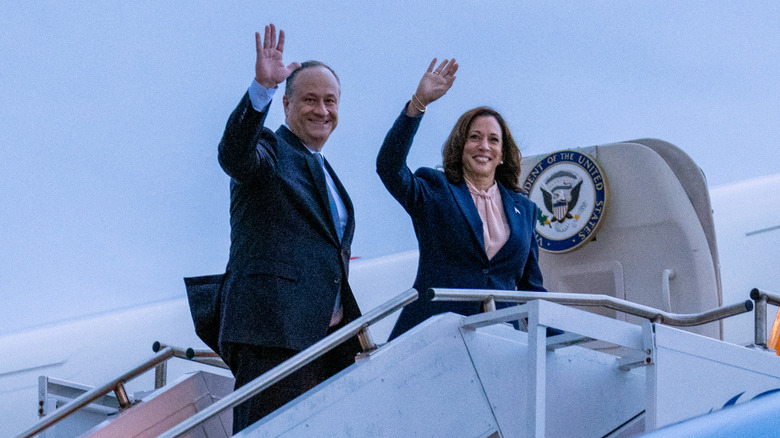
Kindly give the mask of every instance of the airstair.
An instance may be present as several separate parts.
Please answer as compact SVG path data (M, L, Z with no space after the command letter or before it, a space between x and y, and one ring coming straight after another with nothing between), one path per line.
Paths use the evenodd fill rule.
M448 313L433 317L388 344L374 346L365 337L363 343L367 350L353 365L242 432L237 436L314 436L357 437L372 436L553 437L634 436L712 412L780 388L780 358L760 348L738 346L672 327L700 325L752 310L751 301L688 315L673 314L605 296L551 293L541 301L538 293L511 291L469 291L432 290L433 299L485 301L510 301L524 304L468 317ZM319 342L235 392L229 392L232 382L216 381L203 372L175 380L132 407L87 432L84 436L163 437L187 436L228 437L230 409L349 338L365 332L365 328L416 297L416 291L411 290ZM620 321L552 301L585 307L606 307L647 319L642 325ZM780 302L780 297L756 290L757 301ZM546 337L547 326L563 330L565 334ZM523 321L526 331L515 330L507 321ZM169 347L160 352L171 356ZM616 347L603 350L604 343Z

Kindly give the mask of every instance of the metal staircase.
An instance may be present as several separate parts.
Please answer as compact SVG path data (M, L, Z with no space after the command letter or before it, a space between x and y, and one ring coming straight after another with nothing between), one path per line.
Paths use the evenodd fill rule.
M704 324L753 309L750 301L691 315L677 315L609 297L548 293L540 300L539 294L513 291L480 291L432 290L435 299L484 301L487 312L468 317L448 313L433 317L391 342L377 347L369 338L367 328L417 297L416 291L410 289L234 392L231 379L205 372L189 374L128 405L115 415L91 429L82 436L163 437L195 436L214 437L230 436L232 407L263 390L350 337L359 335L365 352L347 369L241 432L238 436L317 436L350 437L378 436L551 437L634 436L711 412L717 412L737 398L744 401L780 387L780 358L762 348L746 348L667 326ZM122 387L122 382L183 352L164 347L152 358L100 388L88 391L42 420L19 437L34 436L78 409ZM642 326L559 304L553 301L579 306L602 305L646 319ZM759 302L780 303L780 297L756 290L753 297ZM526 303L497 311L490 310L493 300ZM524 321L525 331L515 330L508 321ZM547 327L563 330L564 334L546 337ZM612 345L612 349L593 349L593 345Z

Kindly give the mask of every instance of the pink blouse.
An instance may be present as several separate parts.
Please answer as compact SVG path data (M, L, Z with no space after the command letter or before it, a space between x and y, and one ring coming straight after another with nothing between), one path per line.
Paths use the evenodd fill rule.
M488 259L492 259L499 251L507 241L510 234L510 230L505 217L501 200L501 195L496 182L486 191L477 189L467 178L466 183L474 201L483 225L483 234L486 252Z

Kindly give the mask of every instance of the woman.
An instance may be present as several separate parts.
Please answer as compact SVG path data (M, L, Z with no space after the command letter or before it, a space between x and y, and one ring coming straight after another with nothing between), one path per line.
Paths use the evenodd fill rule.
M458 64L454 59L444 61L434 70L436 63L434 59L423 76L414 94L388 133L377 158L377 171L386 188L411 216L419 246L419 266L414 286L423 296L404 308L390 336L394 338L436 313L451 312L468 315L480 312L480 302L433 302L425 298L425 291L431 287L509 290L544 291L541 272L538 266L538 247L534 236L537 213L535 204L519 193L520 153L505 122L499 113L487 107L478 107L463 114L455 125L443 149L444 172L422 167L413 174L405 163L415 134L427 106L445 94L454 82Z

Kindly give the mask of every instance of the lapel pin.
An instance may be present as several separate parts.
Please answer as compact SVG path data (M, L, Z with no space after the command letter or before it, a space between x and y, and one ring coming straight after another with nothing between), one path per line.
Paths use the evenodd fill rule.
M514 209L515 213L520 214L521 214L517 207L514 207Z

